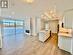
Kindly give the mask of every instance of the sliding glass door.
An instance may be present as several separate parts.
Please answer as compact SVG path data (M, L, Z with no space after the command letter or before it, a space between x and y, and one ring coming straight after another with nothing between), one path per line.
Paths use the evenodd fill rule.
M15 33L14 26L14 21L12 20L3 20L3 35L11 35Z
M3 22L3 32L2 32L4 36L7 35L14 35L24 33L24 21L22 20L12 20L4 19Z
M24 33L24 21L22 20L16 20L15 23L15 30L16 34L19 33L17 34Z

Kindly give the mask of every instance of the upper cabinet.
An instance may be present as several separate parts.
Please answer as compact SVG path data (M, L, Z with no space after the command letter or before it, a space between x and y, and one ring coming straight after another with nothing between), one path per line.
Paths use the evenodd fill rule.
M71 12L66 12L64 16L63 23L64 23L64 27L67 28L72 29L73 27L73 11L69 11Z

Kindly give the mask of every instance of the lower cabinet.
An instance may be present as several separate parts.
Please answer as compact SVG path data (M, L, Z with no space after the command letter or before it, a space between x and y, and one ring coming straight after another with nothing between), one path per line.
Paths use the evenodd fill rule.
M73 53L73 36L72 31L69 31L72 29L60 29L58 35L58 47L63 50L70 52L72 55Z
M72 52L73 50L73 46L72 48L73 44L72 41L73 39L71 38L70 38L59 36L58 39L58 44L59 48L69 52L73 54Z
M47 40L50 36L50 31L40 31L39 34L39 40L43 42Z

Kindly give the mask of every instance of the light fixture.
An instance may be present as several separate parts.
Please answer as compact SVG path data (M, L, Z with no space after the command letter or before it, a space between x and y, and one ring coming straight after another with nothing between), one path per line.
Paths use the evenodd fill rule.
M56 11L56 9L50 9L47 11L43 13L45 14L43 14L46 18L53 19L60 19L61 17L59 13L59 12ZM41 17L45 19L42 15Z
M29 4L31 4L35 1L33 0L25 0L23 1Z

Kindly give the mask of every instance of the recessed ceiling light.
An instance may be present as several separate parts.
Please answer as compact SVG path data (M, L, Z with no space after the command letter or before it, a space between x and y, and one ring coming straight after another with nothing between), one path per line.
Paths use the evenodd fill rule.
M34 0L25 0L23 1L30 4L34 2Z

